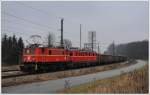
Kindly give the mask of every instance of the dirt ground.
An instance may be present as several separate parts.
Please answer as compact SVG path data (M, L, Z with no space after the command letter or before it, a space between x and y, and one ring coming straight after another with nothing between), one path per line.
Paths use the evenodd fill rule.
M114 69L124 67L132 64L134 63L130 63L124 64L127 62L123 62L123 63L114 64L99 66L87 68L83 68L74 70L61 71L49 73L39 74L29 75L17 77L2 79L2 87L4 87L9 86L22 84L27 83L37 82L41 81L52 80L68 77L77 76L83 75L90 74L103 71Z

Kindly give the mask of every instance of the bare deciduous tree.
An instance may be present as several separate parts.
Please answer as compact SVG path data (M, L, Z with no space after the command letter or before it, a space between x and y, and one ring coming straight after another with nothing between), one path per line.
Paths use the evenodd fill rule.
M72 43L71 40L67 39L64 39L63 42L65 48L69 48L72 47Z

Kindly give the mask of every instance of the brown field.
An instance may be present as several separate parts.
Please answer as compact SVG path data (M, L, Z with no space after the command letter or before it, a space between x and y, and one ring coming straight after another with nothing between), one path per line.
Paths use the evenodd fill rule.
M121 76L109 78L110 79L97 80L90 83L84 84L70 88L63 89L62 91L59 91L59 93L90 93L88 94L93 93L137 93L135 94L140 93L148 93L149 85L148 87L149 82L148 75L149 77L148 70L148 65L147 65L142 68L129 73L123 74Z

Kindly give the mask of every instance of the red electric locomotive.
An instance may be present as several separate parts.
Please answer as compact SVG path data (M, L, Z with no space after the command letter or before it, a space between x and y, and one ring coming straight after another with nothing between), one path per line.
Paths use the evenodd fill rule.
M25 62L29 63L29 62L33 63L37 63L41 64L50 63L65 62L68 62L69 61L68 54L69 56L69 52L67 50L54 48L26 48L25 50L24 48L23 59L24 63L27 63Z
M36 47L34 48L25 48L23 52L23 59L22 57L23 62L23 66L21 66L21 69L24 71L36 71L38 70L45 71L60 68L62 69L70 67L73 68L71 67L83 66L93 64L97 62L97 53L95 52L84 51L74 50L69 50L61 48L48 48L40 47Z

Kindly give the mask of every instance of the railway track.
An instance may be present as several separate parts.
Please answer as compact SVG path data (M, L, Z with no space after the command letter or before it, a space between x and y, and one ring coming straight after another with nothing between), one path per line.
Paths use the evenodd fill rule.
M38 73L34 72L30 73L32 72L28 73L30 72L23 72L19 70L8 70L6 71L2 71L2 79L13 78L23 76L32 75L39 74L43 74L45 73L43 72L40 73L39 71ZM79 68L68 69L62 70L53 70L48 72L44 72L47 73L51 73L55 72L59 71L57 72L62 71L66 71L78 69L83 69L81 67ZM96 66L90 66L93 67L98 67ZM83 67L86 68L91 68L89 67Z
M34 72L31 73L27 72L23 72L19 70L8 70L6 71L2 71L2 79L13 78L19 77L22 76L34 75L39 74L44 74L44 72L39 73L41 72L38 73ZM81 68L75 68L73 69L59 70L58 71L58 72L61 71L66 71L78 69L83 69ZM57 72L57 70L51 70L53 71L45 72L46 73L52 73ZM90 66L93 67L98 67L96 66ZM89 67L83 67L86 68L91 68ZM126 63L125 61L124 63ZM104 66L105 66L105 65L104 64Z
M78 76L83 75L90 74L103 71L114 69L121 68L128 66L132 64L133 64L135 63L131 63L123 62L124 63L112 64L100 66L90 67L86 68L74 69L67 70L57 71L57 72L55 71L43 73L26 73L18 71L19 72L11 72L14 74L7 73L7 76L5 73L5 77L3 74L2 81L2 87L17 85L22 84L35 82L42 81L50 80L54 80L67 77ZM3 73L4 75L4 72Z
M6 71L2 72L2 79L9 78L22 76L27 75L29 75L29 73L27 73L17 70L8 70L10 71Z
M21 71L19 70L5 70L1 72L6 72L17 71Z

